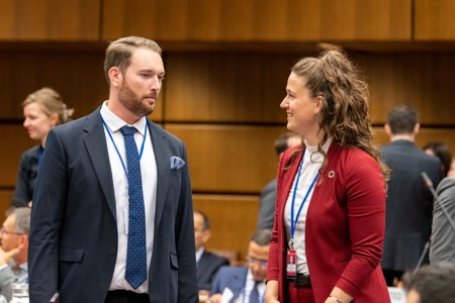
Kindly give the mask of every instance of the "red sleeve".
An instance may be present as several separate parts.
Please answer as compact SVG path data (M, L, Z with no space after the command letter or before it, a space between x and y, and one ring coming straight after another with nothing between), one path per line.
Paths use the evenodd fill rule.
M285 153L280 156L280 159L278 168L277 187L275 203L275 207L274 222L272 232L268 261L266 280L278 280L279 276L279 262L280 250L278 238L278 225L281 222L279 218L280 204L279 198L281 195L282 174L284 165L287 157Z
M352 159L347 159L349 164L346 168L346 186L344 190L347 206L349 225L349 231L351 240L352 258L345 268L337 282L336 286L355 298L363 283L376 267L380 265L385 229L385 199L386 195L385 182L379 165L375 159L363 152L359 151L351 154Z

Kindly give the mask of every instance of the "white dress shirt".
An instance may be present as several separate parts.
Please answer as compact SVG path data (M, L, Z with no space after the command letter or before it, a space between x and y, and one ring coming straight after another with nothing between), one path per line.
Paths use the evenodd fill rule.
M302 169L295 198L294 213L294 219L312 182L319 171L323 162L324 157L321 153L317 152L317 146L310 146L305 143L306 147L303 159ZM310 275L307 262L305 247L305 230L306 218L312 195L316 186L316 183L310 193L309 193L296 224L294 238L294 246L297 256L297 272L306 275ZM287 240L289 242L291 238L291 211L293 194L298 173L295 176L293 183L286 202L284 216L286 230ZM323 150L326 154L332 141L330 137L322 147Z
M147 259L147 278L145 282L135 290L129 284L125 278L126 261L127 253L128 229L129 208L128 181L127 174L120 159L120 156L126 166L126 158L124 140L120 128L128 124L113 113L107 106L107 101L102 104L100 113L110 132L114 141L113 143L105 126L104 128L112 176L115 198L117 222L118 244L116 261L112 280L110 285L109 290L128 290L140 293L148 293L148 277L153 248L155 215L156 209L157 179L157 166L149 129L146 128L147 122L146 117L142 118L134 124L128 126L134 126L137 130L134 136L138 150L140 150L145 134L146 138L143 153L140 160L145 214L146 245ZM117 147L119 154L114 148Z

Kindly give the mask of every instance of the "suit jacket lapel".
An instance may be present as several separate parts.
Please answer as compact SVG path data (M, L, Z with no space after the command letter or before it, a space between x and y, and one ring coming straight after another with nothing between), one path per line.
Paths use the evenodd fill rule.
M246 285L246 281L248 273L248 268L242 268L243 270L241 271L233 277L231 286L230 287L231 290L234 294L230 302L235 302L236 299L241 295L243 290Z
M87 122L83 130L88 134L84 137L84 141L92 164L93 165L110 210L115 220L116 220L116 215L115 196L112 181L112 176L104 129L101 121L100 108L99 108L87 117Z
M157 231L159 226L165 204L167 194L167 190L169 182L170 162L170 153L169 148L167 143L166 145L166 138L158 132L158 126L151 122L147 119L150 131L150 134L155 156L157 168L157 191L156 204L155 227L155 231Z

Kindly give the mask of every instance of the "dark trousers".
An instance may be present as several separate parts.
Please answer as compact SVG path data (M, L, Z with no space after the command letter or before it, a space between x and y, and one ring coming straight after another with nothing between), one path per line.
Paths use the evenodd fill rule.
M130 291L120 290L117 290L113 291L109 291L106 298L105 303L149 303L149 299L148 294L140 294Z
M288 293L289 303L315 303L315 300L313 295L312 288L310 287L297 286L292 283L288 283Z

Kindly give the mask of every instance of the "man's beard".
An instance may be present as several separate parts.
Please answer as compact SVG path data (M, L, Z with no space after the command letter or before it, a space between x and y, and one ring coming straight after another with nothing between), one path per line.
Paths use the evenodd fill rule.
M150 115L153 111L153 106L146 106L142 101L144 97L141 97L134 92L128 85L125 81L121 86L119 93L119 100L125 108L135 115L139 117Z

